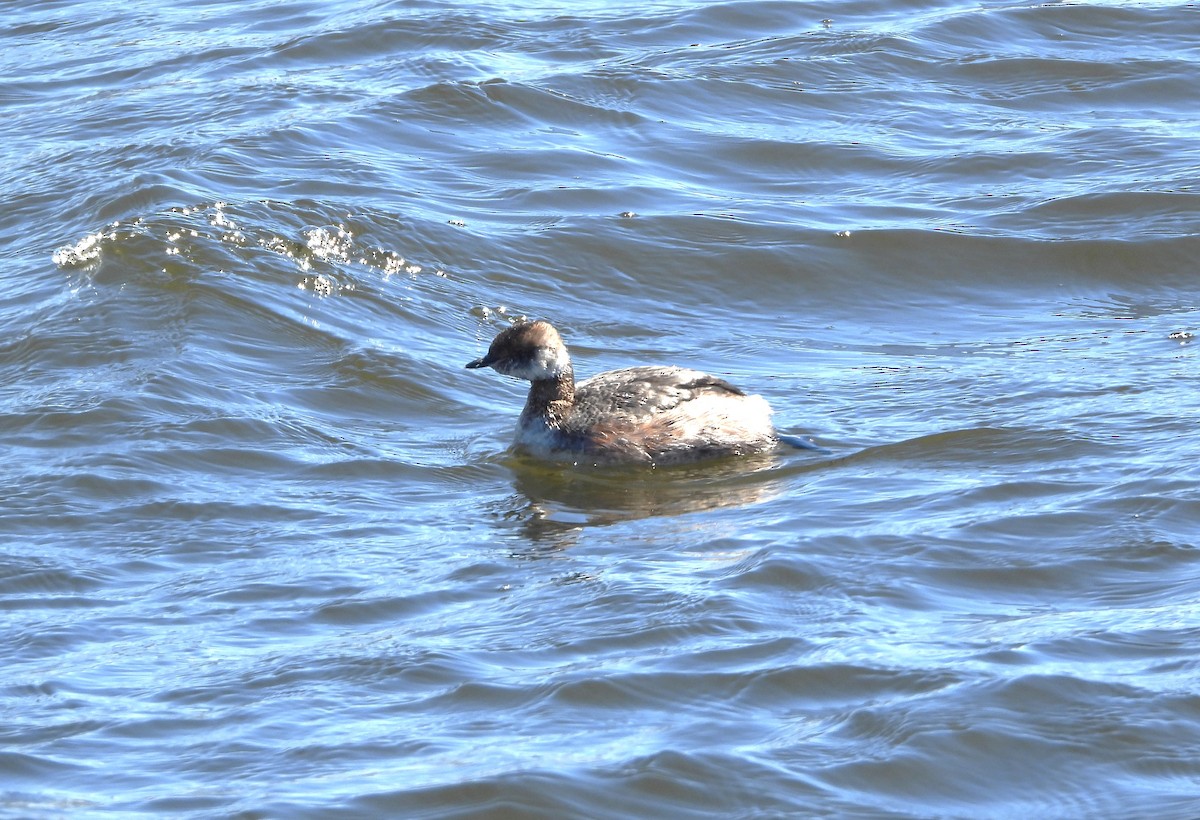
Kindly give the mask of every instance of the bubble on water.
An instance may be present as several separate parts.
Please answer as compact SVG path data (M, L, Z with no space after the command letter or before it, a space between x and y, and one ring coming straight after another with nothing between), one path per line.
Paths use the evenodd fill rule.
M342 225L335 230L322 227L308 229L302 232L307 246L314 256L326 261L339 262L350 262L353 245L353 234Z
M52 259L57 266L64 268L70 268L86 266L97 261L101 257L103 241L116 239L115 230L101 231L85 236L74 245L60 248L53 253ZM116 222L111 227L116 228Z
M243 216L235 219L227 202L219 200L208 204L194 204L168 207L165 224L152 217L148 224L140 217L109 225L55 251L51 257L58 267L86 269L98 265L108 243L132 237L149 238L157 242L163 255L175 263L203 256L203 244L209 242L231 247L257 247L288 260L304 278L298 287L324 297L351 290L355 274L345 267L358 266L378 272L385 281L401 275L413 277L431 269L440 278L447 273L416 262L393 250L364 245L349 226L351 220L306 226L292 236L255 225L252 216Z
M323 297L327 297L333 294L336 289L336 283L330 277L318 274L318 275L302 279L298 284L298 288L302 290L311 290L317 295Z
M209 221L212 226L218 227L237 228L236 224L226 215L223 209L227 206L225 202L218 202L213 205L213 212Z
M490 306L478 305L470 309L470 313L475 317L486 320L507 318L509 309L507 306L503 305Z
M382 272L385 279L403 271L407 263L406 259L395 252L378 249L374 249L367 252L358 260L360 264L376 268Z

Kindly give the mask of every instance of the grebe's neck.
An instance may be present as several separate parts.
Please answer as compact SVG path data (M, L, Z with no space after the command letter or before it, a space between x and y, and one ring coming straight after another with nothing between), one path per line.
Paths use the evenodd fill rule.
M561 427L573 407L575 398L575 386L572 367L568 362L555 377L532 380L529 393L521 418L522 425L539 418L549 427L556 428Z

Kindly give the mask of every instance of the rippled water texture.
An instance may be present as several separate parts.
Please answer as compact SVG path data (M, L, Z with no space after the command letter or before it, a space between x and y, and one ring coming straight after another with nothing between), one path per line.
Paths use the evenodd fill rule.
M1200 12L1193 3L834 3L450 4L431 1L126 3L41 0L0 9L1 480L0 549L0 816L25 818L136 815L187 817L473 816L1194 817L1200 814L1200 494L1195 333L1200 332ZM782 429L824 448L670 469L600 470L537 463L507 450L523 386L464 366L510 318L549 317L565 333L581 376L620 365L674 363L709 370L769 399Z

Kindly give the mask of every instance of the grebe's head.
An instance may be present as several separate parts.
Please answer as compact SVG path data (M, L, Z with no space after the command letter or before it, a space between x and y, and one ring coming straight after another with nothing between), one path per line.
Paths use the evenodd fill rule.
M532 381L558 378L571 373L570 359L566 348L557 330L547 321L518 322L499 333L492 342L486 355L467 364L467 368L490 367L502 374Z

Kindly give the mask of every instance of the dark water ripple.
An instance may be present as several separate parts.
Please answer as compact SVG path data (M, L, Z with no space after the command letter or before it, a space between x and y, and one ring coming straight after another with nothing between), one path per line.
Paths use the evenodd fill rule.
M5 501L0 517L0 815L361 816L1193 817L1200 794L1197 663L1200 498L1196 414L1200 17L1188 4L719 3L642 6L261 2L142 7L61 0L3 11L0 399ZM581 374L628 363L675 362L713 370L767 396L787 432L813 438L824 450L652 472L561 469L505 453L521 386L462 368L511 316L552 317L567 334Z

